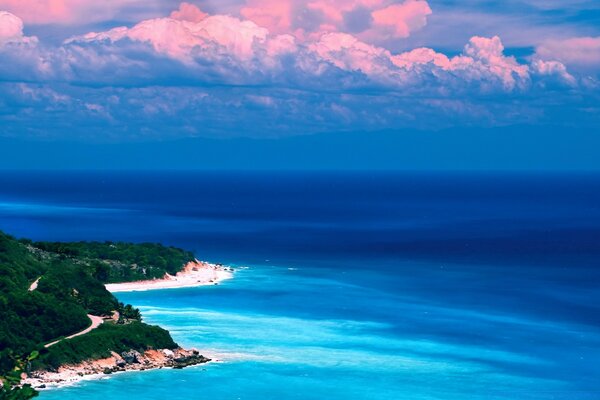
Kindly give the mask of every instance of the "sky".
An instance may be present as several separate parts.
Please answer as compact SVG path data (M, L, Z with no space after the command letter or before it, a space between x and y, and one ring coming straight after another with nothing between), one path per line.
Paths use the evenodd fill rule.
M108 144L197 140L251 140L259 142L284 141L292 137L316 135L324 140L309 139L318 147L338 146L346 134L363 143L380 139L383 131L400 150L417 132L436 133L447 150L448 160L466 149L484 158L502 132L520 132L513 146L522 146L517 152L531 154L533 164L555 169L576 167L578 156L548 158L544 148L561 149L561 143L572 149L600 144L593 132L600 130L600 2L596 0L297 0L203 0L184 2L168 0L0 0L0 143L11 144L14 151L26 151L27 143L52 143ZM399 161L391 167L410 168L418 164ZM496 164L499 169L512 167L505 158ZM585 166L600 169L600 161ZM472 131L482 132L474 141ZM481 168L483 164L475 162L470 167ZM0 161L1 168L12 164Z

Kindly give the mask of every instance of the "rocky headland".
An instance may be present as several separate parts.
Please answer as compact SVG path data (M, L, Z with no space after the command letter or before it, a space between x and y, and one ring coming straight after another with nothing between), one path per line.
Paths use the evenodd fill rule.
M60 386L72 384L85 379L97 378L115 373L129 371L141 371L153 369L168 368L179 369L212 361L194 349L188 350L179 348L174 350L165 349L157 350L148 350L142 353L132 350L120 353L111 352L111 357L90 361L86 361L76 365L64 365L55 370L33 371L22 380L22 384L28 384L37 389L42 389L54 386Z

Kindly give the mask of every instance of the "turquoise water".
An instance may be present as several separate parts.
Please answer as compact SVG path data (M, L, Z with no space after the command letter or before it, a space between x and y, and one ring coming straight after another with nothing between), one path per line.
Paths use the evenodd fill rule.
M458 324L466 310L439 309L417 298L373 290L334 275L345 275L343 269L330 270L292 269L281 267L256 266L238 270L234 279L217 286L118 294L120 299L140 307L147 322L167 327L182 346L202 349L204 354L216 354L224 361L182 370L165 370L127 373L62 389L43 392L42 399L130 399L135 396L152 399L208 397L218 399L444 399L467 398L529 399L556 398L570 388L562 379L541 379L526 372L527 368L545 368L551 361L528 354L506 351L483 345L453 343L415 336L408 325L406 331L377 320L377 314L408 312L415 318L428 319L431 313L431 323ZM506 316L471 313L470 319L483 326L490 325L507 329L506 335L513 334L515 329L526 330L533 336L553 328L540 321L514 320ZM369 311L348 319L347 312L365 308ZM577 393L567 391L569 398L576 398Z
M336 399L375 400L428 399L443 400L504 399L600 400L600 176L566 175L299 173L199 173L192 172L144 173L37 173L0 173L0 230L38 240L115 240L160 242L187 248L206 260L241 266L234 279L212 287L119 294L120 299L140 307L147 322L167 327L181 345L217 354L225 361L183 370L164 370L122 374L40 394L42 400L115 399L192 399L257 400Z

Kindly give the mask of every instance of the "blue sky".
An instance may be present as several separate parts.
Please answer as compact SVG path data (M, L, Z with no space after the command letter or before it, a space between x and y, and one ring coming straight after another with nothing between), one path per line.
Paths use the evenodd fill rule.
M471 141L474 146L485 146L486 132L517 131L537 137L537 152L531 152L533 164L558 169L571 165L538 155L545 147L542 132L552 135L552 144L582 139L571 132L594 134L600 126L600 2L589 0L508 0L503 2L466 0L239 0L215 1L120 0L98 3L80 0L27 1L0 0L0 143L42 143L47 142L105 144L186 140L191 138L277 140L306 135L358 134L366 143L371 135L385 131L399 148L416 133L452 132L453 141L443 141L450 154L469 144L473 129L481 132L483 140ZM410 168L420 163L397 162L397 168ZM497 162L498 169L510 168L510 162ZM473 162L471 168L486 168L482 163ZM515 145L532 146L526 138ZM453 163L441 163L438 168L451 168ZM483 154L492 150L472 148ZM584 143L595 143L592 135ZM323 138L322 147L332 143Z

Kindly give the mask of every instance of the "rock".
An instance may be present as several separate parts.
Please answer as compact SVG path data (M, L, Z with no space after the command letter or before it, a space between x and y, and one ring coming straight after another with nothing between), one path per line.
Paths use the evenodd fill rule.
M121 356L126 363L129 364L138 363L140 362L141 354L135 350L132 350L121 353Z
M198 351L194 351L188 352L183 351L178 354L178 356L172 360L171 366L176 369L180 369L189 366L204 363L211 361L211 360L201 355L200 355Z
M190 366L204 363L212 361L200 354L198 350L194 349L187 350L180 348L168 349L148 350L142 354L134 350L127 351L120 354L115 353L109 358L93 361L87 361L77 365L69 365L61 366L61 372L41 371L36 371L32 372L32 376L37 380L32 383L32 386L43 385L50 383L59 383L63 381L63 376L68 376L67 380L75 382L81 379L84 375L101 374L109 375L121 371L146 370L153 369L170 368L181 369Z

